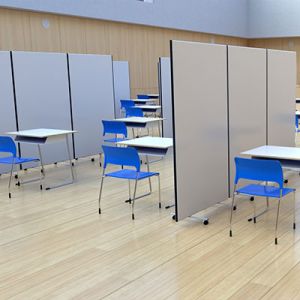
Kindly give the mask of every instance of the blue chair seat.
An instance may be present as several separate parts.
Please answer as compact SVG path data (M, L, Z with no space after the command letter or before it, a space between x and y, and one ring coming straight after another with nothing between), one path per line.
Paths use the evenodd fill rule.
M0 164L19 164L31 162L36 162L40 160L37 158L26 158L14 157L16 158L10 157L2 157L4 158L0 158Z
M242 187L235 191L239 194L243 194L256 196L267 197L276 198L280 198L280 188L275 186L270 186L255 184L251 184ZM282 191L282 197L283 197L288 194L295 191L295 189L291 188L283 188Z
M159 173L155 172L138 172L134 170L127 169L123 169L121 170L105 174L106 177L123 178L121 179L139 180L159 175ZM137 176L138 173L138 178Z
M127 138L112 138L108 139L105 139L104 142L115 143L127 140Z

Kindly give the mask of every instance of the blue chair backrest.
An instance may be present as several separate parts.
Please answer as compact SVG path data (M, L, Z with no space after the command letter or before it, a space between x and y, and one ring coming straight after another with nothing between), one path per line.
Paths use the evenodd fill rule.
M135 106L135 102L132 100L120 100L121 108L126 109L127 107L131 107Z
M237 184L240 179L244 179L258 181L262 181L273 182L277 183L282 190L283 186L283 173L282 168L280 162L276 160L254 159L235 157L236 172L235 179L235 184Z
M103 129L103 135L110 134L121 134L125 137L127 137L127 128L125 123L121 121L103 120L102 119Z
M10 137L4 136L0 136L0 152L9 153L10 153L14 156L12 157L16 157L16 152L17 154L16 147L16 146L12 138Z
M295 126L297 130L299 126L299 116L297 115L295 115Z
M127 108L126 109L126 117L143 117L144 115L142 109L138 107L129 107Z
M137 97L139 99L149 99L149 96L147 95L142 94L138 94Z
M140 159L137 151L135 148L127 147L118 147L106 146L102 146L104 153L104 169L109 164L124 166L128 166L135 167L136 171L140 172Z

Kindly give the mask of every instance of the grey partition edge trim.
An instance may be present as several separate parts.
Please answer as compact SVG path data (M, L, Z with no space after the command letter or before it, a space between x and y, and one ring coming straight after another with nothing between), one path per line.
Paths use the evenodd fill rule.
M226 46L190 42L172 41L171 47L173 103L173 127L175 151L174 159L175 171L176 221L181 220L228 198L228 165L227 109ZM184 99L189 99L188 106ZM218 89L212 88L217 85Z
M15 100L14 91L13 76L11 60L11 53L8 51L0 51L0 97L1 101L0 118L0 135L4 135L7 131L14 131L17 129L16 114ZM0 164L0 174L6 173L10 171L10 166ZM8 156L5 153L4 156Z

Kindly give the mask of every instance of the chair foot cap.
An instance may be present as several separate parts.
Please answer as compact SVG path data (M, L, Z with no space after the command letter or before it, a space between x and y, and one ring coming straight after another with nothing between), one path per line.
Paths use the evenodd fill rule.
M232 230L230 230L229 235L231 238L232 236Z
M101 213L101 209L100 207L98 211L99 213L100 215Z
M296 227L296 223L293 223L293 228L295 231Z
M253 220L254 223L256 223L256 217L254 217Z
M41 184L40 186L40 190L43 190L43 186Z
M162 206L160 202L159 204L159 208L160 210Z
M135 215L133 213L132 215L132 220L136 219L135 218Z
M278 243L277 236L275 239L275 245L279 244Z
M11 199L11 193L9 193L9 199Z

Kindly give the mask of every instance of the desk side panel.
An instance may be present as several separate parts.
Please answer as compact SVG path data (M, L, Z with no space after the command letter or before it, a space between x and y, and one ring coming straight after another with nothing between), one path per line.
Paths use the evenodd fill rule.
M228 160L227 113L227 79L226 46L188 42L172 41L172 62L174 125L175 151L176 205L177 219L181 220L226 199L228 194Z
M12 75L10 55L10 51L0 51L0 101L1 105L0 112L0 136L7 132L16 130L16 123L15 110L13 90ZM0 174L6 173L10 171L10 166L4 165L0 165ZM1 154L0 157L7 156L7 154Z
M19 129L22 130L40 128L47 128L71 130L71 122L70 103L68 83L67 63L66 54L60 53L22 52L13 52L14 69L18 115ZM68 158L66 148L66 144L62 142L42 146L43 159L45 164L64 161ZM37 157L38 153L36 145L21 144L21 152L23 156ZM70 137L69 139L72 152L72 142Z
M102 125L101 121L104 119L114 119L114 97L113 84L112 61L112 57L108 55L69 54L70 79L71 85L73 120L74 129L79 132L74 135L75 151L75 157L81 157L98 154L102 152L101 146L103 142L102 131Z
M282 146L295 146L295 100L296 84L296 52L288 51L268 50L268 144Z

